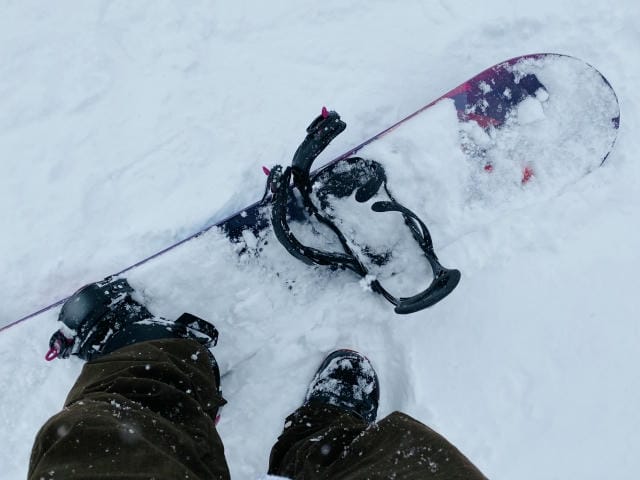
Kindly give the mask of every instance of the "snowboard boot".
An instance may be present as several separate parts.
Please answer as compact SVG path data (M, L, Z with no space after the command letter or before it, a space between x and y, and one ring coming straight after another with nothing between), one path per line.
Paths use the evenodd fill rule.
M336 406L357 416L369 423L375 422L379 400L379 382L375 371L367 358L355 351L343 349L335 351L326 357L320 366L309 386L305 400L305 404L326 404Z
M145 306L132 298L134 290L125 279L108 279L87 285L66 300L60 312L58 320L64 325L51 337L47 361L57 357L66 358L73 354L88 361L128 345L149 340L168 338L185 338L194 339L206 347L217 344L218 332L209 322L187 313L182 314L177 320L173 321L152 315ZM220 382L219 369L211 353L211 358L218 386Z

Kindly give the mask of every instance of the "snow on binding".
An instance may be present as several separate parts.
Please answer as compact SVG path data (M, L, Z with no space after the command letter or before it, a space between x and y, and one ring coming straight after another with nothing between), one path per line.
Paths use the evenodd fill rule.
M294 159L292 172L297 193L289 184L273 189L286 199L284 210L271 209L272 192L268 190L264 199L232 215L205 227L195 234L110 276L117 277L153 260L217 227L233 242L246 246L237 250L243 252L265 243L272 234L270 218L285 223L296 240L310 249L333 252L349 249L350 269L364 276L365 287L381 293L398 307L404 300L405 313L431 305L451 292L459 280L459 271L442 268L434 252L426 223L447 235L435 237L445 242L462 233L453 228L457 219L448 217L447 205L452 202L491 208L512 204L520 198L554 194L602 164L609 155L616 138L620 115L616 96L609 82L594 68L581 60L565 55L543 53L516 57L487 69L336 158L312 173L306 164L306 179ZM405 299L377 286L390 281L392 290L405 291L426 277L428 282L426 291L419 286L416 293ZM424 195L419 198L403 198L403 183L425 181ZM322 142L307 145L308 151L297 151L295 159L303 158L305 153L315 159L326 145ZM3 327L1 331L62 304L66 297ZM447 174L440 168L445 162L455 162L456 169L447 168ZM314 214L313 209L333 224L333 228ZM447 142L458 145L456 149L439 147ZM281 239L292 239L281 230L277 233ZM319 118L319 122L333 114L325 111ZM415 262L420 255L426 256L426 262ZM402 214L379 215L394 211ZM416 273L405 273L414 268Z

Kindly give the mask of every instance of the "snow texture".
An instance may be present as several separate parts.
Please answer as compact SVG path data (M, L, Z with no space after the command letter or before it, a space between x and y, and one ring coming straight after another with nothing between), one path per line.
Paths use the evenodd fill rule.
M252 247L243 255L215 231L136 270L128 277L152 313L170 318L187 311L212 321L222 333L215 354L221 366L226 405L219 426L233 478L257 478L264 474L269 452L288 414L300 404L309 381L323 357L335 348L353 348L368 355L381 382L380 416L401 409L447 436L491 479L634 479L640 469L640 387L636 381L640 357L635 285L640 262L640 162L640 108L637 97L640 6L635 0L612 3L538 1L515 5L511 2L375 1L224 2L167 0L58 2L20 1L0 4L0 159L0 209L5 229L0 241L1 326L145 257L259 198L264 182L261 166L289 162L308 124L323 105L338 110L349 126L322 158L341 153L495 62L526 53L553 51L581 58L600 69L617 91L623 113L617 146L603 167L578 180L556 186L554 168L573 168L574 164L540 163L546 156L533 144L523 150L523 162L536 162L536 178L525 189L504 171L514 147L473 130L465 133L478 144L501 146L493 151L496 176L476 175L459 147L460 133L451 102L444 103L366 151L385 163L394 195L428 223L442 264L462 270L462 282L449 298L430 309L402 318L352 274L306 267L267 238L247 238ZM43 359L58 311L53 310L0 334L0 381L4 389L0 418L2 479L25 479L33 439L42 422L59 410L83 363L77 359L47 363ZM566 156L581 156L590 123L560 109L552 117L576 128L562 138ZM410 254L397 260L392 292L407 295L422 275L423 264ZM543 129L554 99L541 93L519 108L517 120ZM576 92L584 101L598 101L590 92ZM392 223L395 214L377 214Z

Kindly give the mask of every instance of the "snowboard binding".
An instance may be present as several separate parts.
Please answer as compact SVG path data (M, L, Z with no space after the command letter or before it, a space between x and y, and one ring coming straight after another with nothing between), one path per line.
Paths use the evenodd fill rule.
M52 335L46 359L50 361L56 358L68 358L71 354L88 361L128 345L148 340L167 338L192 338L207 347L217 344L218 332L212 324L186 312L174 321L152 315L147 308L132 297L134 290L124 278L116 279L109 277L102 281L86 285L67 299L60 312L58 320L62 323L61 328Z
M357 157L346 158L339 161L315 175L310 174L311 165L317 157L346 126L337 113L323 108L322 114L315 119L307 129L307 136L295 153L291 167L284 169L279 165L272 167L267 180L267 191L271 191L271 221L276 237L290 254L308 264L326 265L334 268L349 269L367 280L371 289L382 295L395 306L395 313L408 314L430 307L448 295L458 284L461 277L459 270L443 268L436 256L430 234L426 226L417 215L397 202L389 190L384 169L378 162ZM355 200L361 204L368 201L382 189L389 200L375 202L370 206L374 212L398 212L403 216L404 222L422 251L433 272L433 280L425 290L411 297L396 297L383 287L379 281L371 276L369 270L354 251L330 214L326 213L330 197L344 198L355 194ZM288 224L289 208L293 191L289 186L291 179L300 193L307 214L330 229L340 243L343 252L322 250L302 244L292 232ZM376 265L385 265L389 254L376 254L365 249L364 253ZM320 204L319 209L310 197L313 191Z

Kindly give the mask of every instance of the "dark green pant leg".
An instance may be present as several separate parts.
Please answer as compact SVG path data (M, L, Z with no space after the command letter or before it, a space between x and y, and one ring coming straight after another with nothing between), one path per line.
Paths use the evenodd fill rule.
M400 478L404 479L485 480L484 476L462 453L443 437L423 424L404 414L396 412L373 425L368 425L363 421L332 407L304 406L287 419L284 431L272 451L269 472L297 479L339 479L343 480Z
M217 408L225 402L218 392L207 350L193 340L166 339L144 342L125 347L86 364L66 400L64 409L45 424L37 435L31 457L28 479L111 479L141 479L229 479L222 443L215 429L214 421Z
M351 443L367 426L366 422L334 406L305 405L286 418L284 430L271 452L269 464L269 474L299 479L327 478L323 472L341 457Z

